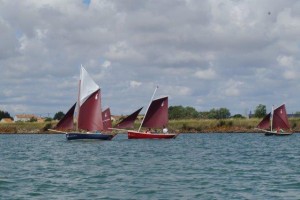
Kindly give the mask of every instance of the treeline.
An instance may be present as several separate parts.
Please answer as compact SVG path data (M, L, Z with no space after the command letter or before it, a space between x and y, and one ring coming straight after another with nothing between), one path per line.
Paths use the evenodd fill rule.
M2 120L4 118L9 118L13 119L8 112L0 110L0 120Z
M230 111L226 108L222 108L216 109L214 108L209 111L202 112L198 112L195 108L189 106L185 107L181 106L170 106L169 109L169 119L214 119L226 119L231 117L231 115ZM232 116L232 117L239 118L245 118L241 115L234 115L236 116Z

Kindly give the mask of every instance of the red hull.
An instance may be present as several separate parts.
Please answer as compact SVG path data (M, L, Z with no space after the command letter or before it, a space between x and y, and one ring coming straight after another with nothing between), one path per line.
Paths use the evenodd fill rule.
M174 139L176 138L178 134L160 134L152 133L148 133L133 131L128 131L128 139Z

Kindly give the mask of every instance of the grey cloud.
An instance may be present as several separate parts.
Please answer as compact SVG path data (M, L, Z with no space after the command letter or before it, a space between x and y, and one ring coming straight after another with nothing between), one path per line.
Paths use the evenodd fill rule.
M103 107L110 106L113 113L120 114L127 114L141 106L146 106L156 85L160 86L157 95L170 95L170 105L188 105L203 110L208 110L214 107L228 107L233 114L253 109L260 103L271 105L286 102L288 110L294 112L300 109L295 99L300 98L295 93L300 86L296 79L300 72L297 67L300 60L298 38L300 30L299 1L258 1L214 1L172 0L154 1L150 0L142 1L136 0L114 1L92 1L88 6L79 1L41 1L27 0L16 3L2 0L0 7L0 27L1 31L0 58L1 73L0 100L0 108L15 113L21 112L36 113L54 113L60 110L66 111L76 100L79 68L82 63L102 89Z

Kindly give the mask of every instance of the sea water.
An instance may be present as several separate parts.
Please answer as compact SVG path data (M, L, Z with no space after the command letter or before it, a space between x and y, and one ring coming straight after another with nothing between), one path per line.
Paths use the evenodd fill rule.
M67 141L64 135L36 135L32 134L8 135L0 135L0 199L154 199L300 199L300 134L296 134L286 137L267 137L262 134L224 134L212 133L210 134L181 134L176 139L166 140L128 140L126 134L119 134L111 141Z

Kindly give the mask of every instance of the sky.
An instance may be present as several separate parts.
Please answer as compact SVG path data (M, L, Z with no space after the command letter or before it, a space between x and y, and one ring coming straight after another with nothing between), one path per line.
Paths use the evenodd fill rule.
M199 111L208 111L213 108L228 108L231 114L246 114L254 110L260 104L266 105L268 112L273 105L278 106L285 102L288 114L300 111L300 64L300 0L206 0L202 1L196 0L69 0L0 0L0 109L8 112L12 115L25 113L43 116L52 116L59 111L67 112L77 99L80 66L83 65L101 89L103 110L109 106L113 115L128 115L144 105L144 113L157 84L159 87L154 97L169 96L169 106L190 106Z

